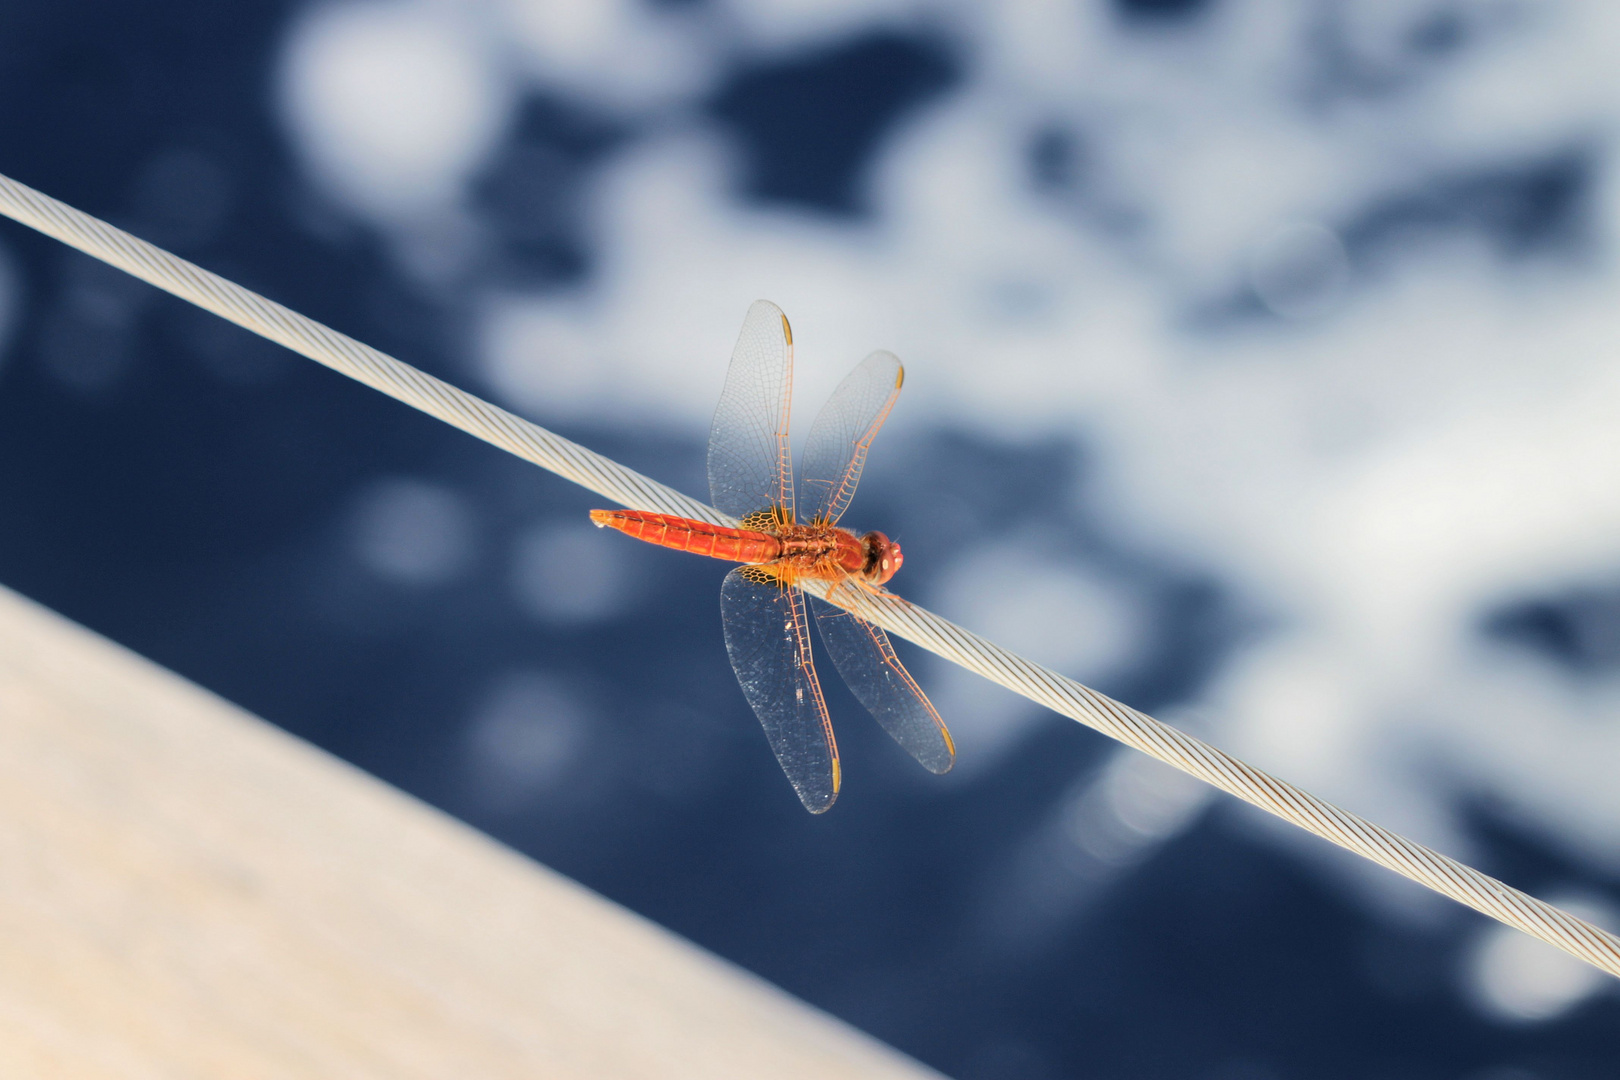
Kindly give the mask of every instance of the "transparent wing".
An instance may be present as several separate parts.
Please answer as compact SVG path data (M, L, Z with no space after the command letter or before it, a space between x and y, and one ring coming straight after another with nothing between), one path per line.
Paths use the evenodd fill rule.
M858 484L869 447L892 408L903 382L903 369L897 357L885 350L872 353L840 384L812 425L800 471L800 509L803 520L836 522L846 510Z
M940 716L897 657L884 630L816 597L810 597L819 631L837 670L855 695L891 737L926 768L938 775L949 771L954 762L954 742Z
M813 663L803 596L752 567L741 567L726 576L720 594L727 652L745 696L754 709L783 770L807 810L820 814L832 806L840 785L840 770L835 740Z
M708 454L708 472L713 506L738 518L780 507L790 515L793 507L792 471L788 440L792 369L791 329L779 307L762 299L750 307L732 357L711 430Z

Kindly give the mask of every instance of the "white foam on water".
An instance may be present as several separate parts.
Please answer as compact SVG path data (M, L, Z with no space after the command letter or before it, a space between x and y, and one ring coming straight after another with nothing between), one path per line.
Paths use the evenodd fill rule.
M458 5L386 0L313 6L295 23L281 57L277 104L310 172L336 200L362 214L402 228L453 208L469 175L495 147L511 108L511 86L496 62L488 28Z
M469 568L473 554L474 521L462 497L450 488L423 480L396 477L379 480L366 487L355 499L351 523L353 547L363 566L382 579L410 586L442 585L458 578Z
M284 113L315 178L339 202L381 223L453 204L466 177L495 150L518 81L648 122L590 175L580 232L591 244L591 275L565 291L488 287L474 299L476 348L489 391L535 415L705 432L742 312L761 295L781 303L797 329L801 411L873 347L894 349L909 367L902 423L964 426L1019 441L1053 434L1088 447L1087 497L1113 546L1195 569L1268 629L1231 652L1198 697L1217 743L1381 822L1466 856L1457 795L1486 791L1562 845L1610 865L1620 849L1620 809L1608 764L1619 759L1620 677L1576 674L1505 650L1478 633L1481 618L1498 605L1620 575L1620 315L1620 153L1620 9L1604 0L1453 4L1454 44L1427 52L1415 45L1433 4L1344 3L1323 23L1309 6L1274 0L1228 0L1177 31L1138 33L1100 4L967 6L941 2L717 5L711 23L639 5L492 5L479 32L445 6L401 2L314 10L288 41ZM874 216L850 220L742 201L739 149L697 109L720 63L759 62L922 21L952 45L965 74L960 86L900 120L866 179ZM989 557L949 571L936 605L945 615L1090 678L1148 649L1138 598L1071 568L1040 567L1064 587L1029 588L1015 562ZM1573 244L1521 251L1468 191L1561 163L1592 182ZM947 675L936 692L965 736L962 769L1021 713L1017 701L953 688ZM505 33L524 57L511 77L487 44ZM1349 80L1323 61L1321 34L1334 34ZM1031 159L1048 145L1059 177L1037 183ZM633 78L602 60L611 56L657 58Z

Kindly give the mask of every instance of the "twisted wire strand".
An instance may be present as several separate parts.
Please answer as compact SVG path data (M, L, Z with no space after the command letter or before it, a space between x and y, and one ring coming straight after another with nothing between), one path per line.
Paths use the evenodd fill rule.
M1620 976L1620 938L1453 859L1333 805L1193 737L1024 658L892 594L840 589L825 597L902 638L1393 871L1550 944L1610 974ZM0 175L1 213L627 507L729 525L733 520L715 509L33 189Z
M725 525L733 520L704 504L379 351L18 182L0 175L0 212L16 220L307 357L619 503Z

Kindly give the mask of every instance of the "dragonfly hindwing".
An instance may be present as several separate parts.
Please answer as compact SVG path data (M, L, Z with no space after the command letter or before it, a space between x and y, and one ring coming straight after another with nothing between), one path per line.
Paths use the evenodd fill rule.
M793 524L793 513L791 509L778 506L769 509L756 511L741 518L739 524L741 528L757 531L774 532Z

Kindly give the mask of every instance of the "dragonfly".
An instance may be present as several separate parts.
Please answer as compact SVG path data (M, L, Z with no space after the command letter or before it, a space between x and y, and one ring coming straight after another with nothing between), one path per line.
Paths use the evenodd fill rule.
M793 346L789 320L776 305L762 299L751 306L734 350L710 433L707 461L712 505L739 521L735 527L637 510L592 510L591 521L653 544L743 564L726 575L720 594L725 643L734 672L784 772L805 808L815 815L831 808L842 784L836 740L814 664L806 601L832 663L856 697L895 741L929 771L943 775L955 761L954 741L935 708L899 659L883 629L797 587L804 584L833 596L846 589L878 594L904 563L900 545L880 531L859 535L838 525L855 493L871 444L892 409L904 380L903 366L890 351L874 351L841 382L812 425L805 448L796 492L789 440Z

